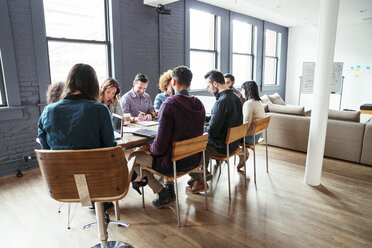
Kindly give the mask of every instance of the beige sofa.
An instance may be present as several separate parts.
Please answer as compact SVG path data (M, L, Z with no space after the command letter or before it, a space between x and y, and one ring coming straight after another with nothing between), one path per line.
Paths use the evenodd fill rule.
M338 111L330 110L327 126L327 130L324 156L363 164L372 165L372 122L368 123L359 123L360 112L350 111ZM309 112L306 112L303 107L280 104L267 103L266 111L271 115L270 124L268 130L268 144L270 145L298 151L307 152L308 141L310 122L311 117Z

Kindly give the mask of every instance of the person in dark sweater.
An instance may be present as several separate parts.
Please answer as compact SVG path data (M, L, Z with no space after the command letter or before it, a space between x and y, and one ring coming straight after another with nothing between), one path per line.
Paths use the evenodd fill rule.
M136 156L136 163L134 168L137 174L140 175L140 170L139 165L145 165L161 173L166 174L173 173L173 164L171 160L173 142L194 138L203 134L203 130L205 117L205 110L203 105L200 100L195 97L189 95L187 90L190 85L192 77L192 73L188 67L180 66L173 69L171 83L176 95L168 97L161 106L159 112L158 127L157 134L153 143L149 150L134 152L130 154L129 159ZM165 207L175 200L174 186L169 182L164 186L157 180L154 177L150 172L143 170L143 177L147 177L148 184L156 195L157 193L159 197L152 202L155 207L160 208ZM187 171L197 166L201 160L202 154L197 154L177 161L177 172Z
M234 127L241 125L243 120L242 109L242 104L238 96L225 84L225 80L223 74L215 69L207 73L204 77L206 81L208 91L216 96L216 101L211 112L211 116L207 130L209 135L208 139L208 143L205 154L207 163L209 162L209 158L211 155L224 157L227 154L225 141L228 129ZM188 182L189 186L185 189L188 193L198 193L204 190L204 180L201 173L190 173L191 178ZM231 154L239 147L239 139L229 145L229 150ZM212 175L207 171L207 181L211 179Z

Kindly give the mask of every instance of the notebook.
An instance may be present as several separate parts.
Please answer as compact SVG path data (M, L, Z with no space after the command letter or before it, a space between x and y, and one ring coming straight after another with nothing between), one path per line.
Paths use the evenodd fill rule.
M112 118L114 133L116 139L122 138L123 136L123 117L120 115L113 113L112 114Z
M156 136L156 131L154 130L144 129L140 129L132 133L135 135L141 136L149 138L155 138Z

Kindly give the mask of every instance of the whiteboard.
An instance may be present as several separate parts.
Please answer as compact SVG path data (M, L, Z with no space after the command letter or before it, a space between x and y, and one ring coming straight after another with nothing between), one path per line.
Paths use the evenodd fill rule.
M300 82L300 93L306 93L311 94L313 91L314 80L315 68L315 62L304 62L303 65L302 76ZM334 93L341 93L342 89L342 78L343 62L334 62L333 65L333 69L331 85L331 92Z

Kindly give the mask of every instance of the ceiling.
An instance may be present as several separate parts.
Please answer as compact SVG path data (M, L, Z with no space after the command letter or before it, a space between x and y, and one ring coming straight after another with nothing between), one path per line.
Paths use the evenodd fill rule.
M320 0L198 0L198 1L207 3L237 12L289 27L298 26L310 26L317 25L318 19ZM339 24L353 24L372 23L372 0L340 0L339 17ZM144 0L144 3L149 5L156 6L159 4L165 4L179 0Z
M228 9L237 12L241 13L288 27L299 26L317 25L320 2L320 0L198 0L200 1ZM339 19L339 23L359 24L363 23L372 22L372 0L340 0Z

